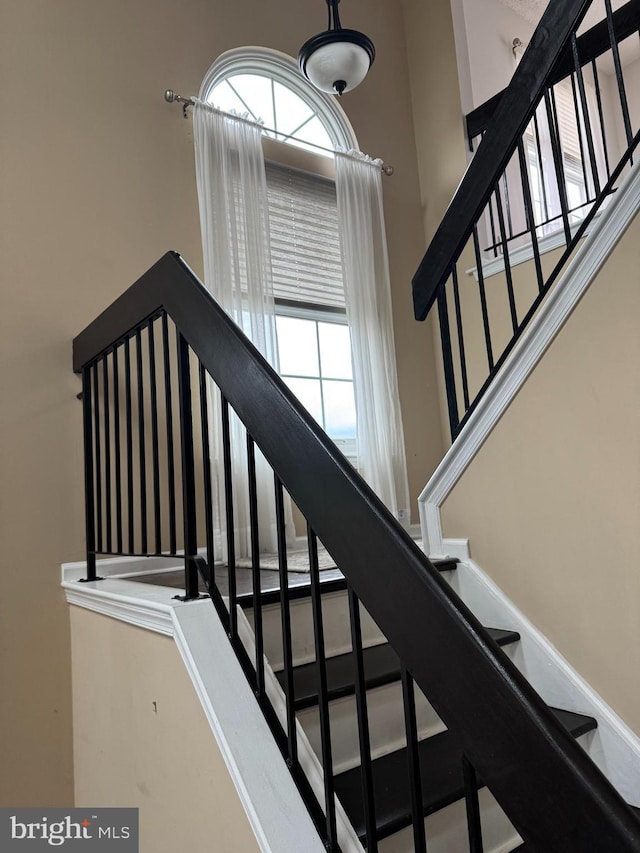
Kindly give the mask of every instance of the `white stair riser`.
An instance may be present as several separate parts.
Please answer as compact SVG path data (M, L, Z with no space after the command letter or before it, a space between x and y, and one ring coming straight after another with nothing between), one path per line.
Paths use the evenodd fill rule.
M406 746L402 692L400 681L367 691L367 708L372 756L376 758ZM331 736L334 772L339 773L358 765L360 761L356 702L354 695L335 700L330 703ZM443 730L445 726L422 694L416 687L416 713L419 736L425 737ZM316 754L321 755L321 745L318 709L314 707L298 712L298 717Z
M429 853L463 853L469 849L465 802L461 800L428 817L425 821L426 842ZM479 791L479 798L482 826L483 845L485 853L505 853L512 850L521 842L515 830L502 810L488 790L485 788ZM407 827L394 835L382 840L378 846L379 853L414 853L413 827Z
M322 595L323 624L325 641L325 652L328 657L351 651L350 619L346 592L340 591ZM310 597L291 600L290 607L292 640L294 664L299 665L315 660L315 641ZM281 626L281 612L279 603L263 607L263 630L265 654L275 672L283 669L282 631ZM364 647L383 642L385 638L378 627L365 610L361 607L362 638ZM254 627L253 610L247 610L246 615L252 627Z

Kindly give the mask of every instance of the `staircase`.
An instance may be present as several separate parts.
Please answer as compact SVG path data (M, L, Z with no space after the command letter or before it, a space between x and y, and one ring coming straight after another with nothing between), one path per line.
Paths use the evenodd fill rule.
M99 561L104 555L151 556L183 563L182 602L193 602L205 593L239 663L324 846L335 853L362 850L390 853L504 853L516 849L549 853L640 853L640 820L576 742L595 730L594 718L547 706L509 658L520 638L505 625L482 625L446 580L457 572L455 560L429 561L175 252L168 253L74 340L74 368L83 378L87 562L86 582L100 586ZM577 39L576 30L590 3L585 0L550 5L509 89L503 95L465 179L414 281L416 312L421 319L438 302L452 435L455 439L559 273L539 282L538 295L522 319L517 313L509 262L510 240L500 194L508 158L518 152L525 186L527 167L522 161L522 134L539 102L551 103L548 88L570 55L578 79L585 42ZM489 377L474 397L466 369L462 297L456 265L469 239L475 252L489 369ZM496 213L500 227L492 248L501 255L514 335L500 356L494 351L483 292L479 221ZM257 493L263 468L255 462L259 449L269 470L278 543L276 585L264 589ZM291 584L287 564L285 489L306 522L309 572L306 582ZM238 591L236 502L245 484L250 552L250 592ZM566 227L566 261L604 198L613 192L640 139L636 133L575 234ZM628 26L628 11L621 17L607 5L607 31L612 51L618 28ZM322 577L317 557L321 542L342 574ZM540 273L536 220L525 197L534 265ZM243 426L239 437L230 427L233 412ZM456 325L449 322L447 304L453 295ZM222 439L211 447L212 422ZM221 529L214 529L215 509L222 515ZM215 483L210 460L218 453ZM218 533L227 564L220 564ZM565 198L561 218L569 223ZM462 412L455 395L462 388Z
M375 805L375 837L368 842L358 738L356 698L358 676L353 650L343 651L348 642L347 580L330 580L323 595L325 623L331 625L331 636L326 635L326 697L331 721L335 794L364 847L394 853L421 849L420 845L428 837L430 852L467 849L467 818L465 811L465 782L461 747L420 691L416 691L416 752L422 771L420 813L426 822L417 832L413 826L409 770L412 760L404 726L402 668L400 660L375 623L363 611L363 664L371 758L372 794ZM296 717L318 758L322 760L322 741L319 716L320 692L317 661L307 661L313 642L313 619L311 613L311 586L296 585L296 610L292 632L294 638L292 679ZM526 850L512 825L479 779L473 786L479 791L480 818L476 841L486 851ZM263 618L266 660L274 662L275 675L282 689L286 691L286 675L282 663L279 592L263 593ZM553 708L554 717L577 741L597 728L594 717ZM487 626L487 633L498 646L507 649L520 641L518 632ZM435 560L434 565L443 576L456 571L457 559ZM247 593L237 600L253 625L253 596Z
M593 850L639 853L640 822L572 737L593 723L550 711L505 654L513 637L484 629L442 576L456 573L453 563L432 565L178 256L168 253L74 341L74 364L83 377L88 582L100 585L98 558L105 554L184 562L183 602L199 599L198 574L213 605L212 619L219 619L319 834L328 849L350 853L363 837L367 850L423 850L426 813L428 850L432 851L446 824L442 850L511 850L519 840L499 813L504 811L522 839L549 853ZM263 593L260 549L252 550L249 598L238 591L233 510L234 476L229 418L232 408L244 424L248 484L252 543L257 541L260 519L256 511L256 446L272 468L279 550L276 589ZM210 469L196 464L196 447L209 460L209 417L216 399L222 428L228 566L216 562ZM308 584L289 583L283 502L284 486L307 521ZM317 543L322 542L344 577L321 580ZM302 690L315 660L316 688ZM378 718L395 718L378 733ZM499 806L490 800L477 779L485 783ZM350 651L352 673L343 672ZM134 471L147 487L135 487ZM452 825L460 835L446 839ZM406 762L404 791L399 780ZM251 604L251 623L243 607Z

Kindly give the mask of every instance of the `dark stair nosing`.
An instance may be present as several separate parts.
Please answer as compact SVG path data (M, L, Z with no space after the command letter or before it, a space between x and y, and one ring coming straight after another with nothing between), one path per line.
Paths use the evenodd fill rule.
M399 657L387 642L363 649L366 689L373 689L400 680L401 671ZM355 693L354 680L354 665L351 652L326 659L329 702ZM316 661L294 667L294 684L295 710L301 710L318 705L317 669ZM487 631L498 645L503 646L519 641L520 636L516 631L488 628ZM275 674L284 688L284 673L280 672Z
M343 577L322 580L322 571L320 571L320 580L322 593L328 593L347 590L347 580ZM301 599L311 596L310 582L289 587L289 600ZM459 562L458 558L445 558L441 559L435 559L431 561L435 568L442 573L456 569ZM273 588L261 593L261 601L263 605L276 604L280 602L280 588ZM253 607L253 593L249 592L237 596L237 602L243 609L249 609Z
M464 787L462 775L462 751L454 737L448 730L419 742L420 764L422 769L423 811L425 817L464 797ZM407 776L407 760L406 749L401 749L372 761L378 834L380 840L412 824ZM365 840L365 828L361 790L361 772L359 766L335 776L335 792L361 840ZM595 719L559 709L550 709L573 736L577 737L598 727Z

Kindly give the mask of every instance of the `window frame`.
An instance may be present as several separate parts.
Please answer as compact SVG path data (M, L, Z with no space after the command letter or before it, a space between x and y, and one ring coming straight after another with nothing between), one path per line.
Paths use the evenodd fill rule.
M275 304L276 324L277 326L277 317L289 317L295 319L309 320L316 323L316 335L318 340L318 323L334 324L349 327L346 310L335 307L314 305L314 304L290 300L276 299ZM356 423L356 437L347 439L333 437L326 428L325 423L317 421L344 455L354 464L357 460L357 420ZM322 381L326 378L330 381L338 381L350 384L354 391L354 405L355 403L355 390L353 376L349 378L323 377L320 349L318 347L318 375L298 377L319 380L322 395ZM288 378L299 378L291 374L279 372L284 381ZM324 420L324 404L323 406L323 422Z
M320 92L310 85L300 72L294 59L281 52L269 48L253 47L232 49L224 53L211 65L202 82L198 96L200 100L208 102L213 89L226 78L241 74L253 74L270 78L291 90L306 103L320 119L328 133L332 143L336 148L347 150L357 147L357 139L352 126L343 110L330 95Z
M355 133L346 115L333 96L320 92L311 86L299 71L294 59L274 49L255 47L244 47L225 52L211 65L201 84L198 97L201 101L212 102L211 95L216 86L229 78L242 74L262 76L281 84L290 90L306 103L324 126L335 149L346 151L359 148ZM291 141L263 133L262 138L265 160L335 181L334 156L316 153ZM300 301L275 298L275 315L315 321L318 335L317 323L326 322L349 326L345 309ZM357 424L356 420L356 437L352 439L331 438L352 464L357 465ZM319 377L315 377L322 383L322 373L319 356ZM355 390L353 377L342 381L350 383Z

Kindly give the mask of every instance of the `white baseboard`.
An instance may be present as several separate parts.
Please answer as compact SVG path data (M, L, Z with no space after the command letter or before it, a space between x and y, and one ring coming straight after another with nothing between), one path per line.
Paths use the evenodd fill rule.
M598 729L580 741L591 758L622 796L632 805L640 806L640 740L598 694L575 670L553 645L527 618L474 561L465 558L458 566L456 571L448 574L449 583L483 625L517 631L521 637L520 643L507 647L505 651L543 699L551 706L592 716L598 721Z

